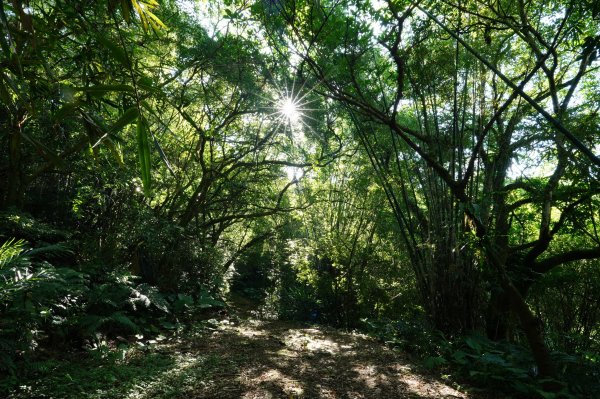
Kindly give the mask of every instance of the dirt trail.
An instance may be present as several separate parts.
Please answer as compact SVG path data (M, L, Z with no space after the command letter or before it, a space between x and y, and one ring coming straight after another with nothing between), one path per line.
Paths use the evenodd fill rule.
M228 365L221 375L213 374L211 382L195 393L200 398L394 398L468 398L468 395L432 379L416 373L408 359L364 335L347 333L321 326L310 326L294 323L247 318L235 323L225 320L216 327L212 334L194 345L196 351L218 354L221 363ZM240 309L242 314L248 315L247 309Z

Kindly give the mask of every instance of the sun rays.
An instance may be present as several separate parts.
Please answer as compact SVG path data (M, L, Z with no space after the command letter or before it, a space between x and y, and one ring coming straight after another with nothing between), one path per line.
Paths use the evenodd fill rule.
M304 131L310 131L314 133L315 129L309 121L317 122L314 116L309 115L320 109L310 107L318 100L309 96L315 88L306 89L306 81L298 87L296 84L296 78L295 76L290 86L288 82L283 82L282 86L276 83L274 78L271 82L273 90L268 94L264 92L258 96L264 100L267 104L263 109L264 115L270 122L275 130L282 129L285 134L292 139L295 145L302 145L305 138Z
M284 98L279 101L278 105L279 111L282 117L286 118L290 124L294 124L298 122L302 116L302 114L297 105L292 98Z
M306 136L315 136L318 129L318 117L320 109L313 105L319 101L315 96L310 96L315 87L306 88L307 81L301 85L297 85L296 78L292 80L291 85L287 81L279 82L272 76L270 89L256 95L263 100L262 115L263 121L270 125L269 130L275 134L281 134L288 139L292 147L288 149L286 160L292 163L283 167L289 180L295 180L306 173L303 167L291 165L297 161L305 157L314 150L314 145Z

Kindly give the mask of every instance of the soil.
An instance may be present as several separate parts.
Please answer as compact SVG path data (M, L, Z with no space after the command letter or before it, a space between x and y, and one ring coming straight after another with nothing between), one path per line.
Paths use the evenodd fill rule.
M206 385L198 390L193 397L202 398L287 398L353 398L469 398L469 395L424 374L404 355L363 334L346 332L323 326L263 319L250 312L247 306L238 302L235 306L237 315L216 323L212 333L191 345L190 351L200 353L212 353L218 355L220 364L226 364L221 374L218 370Z

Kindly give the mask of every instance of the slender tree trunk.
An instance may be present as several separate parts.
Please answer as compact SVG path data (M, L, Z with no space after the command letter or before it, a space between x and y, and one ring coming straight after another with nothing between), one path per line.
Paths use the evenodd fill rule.
M8 174L8 184L5 202L5 207L10 207L14 206L19 207L22 205L22 186L21 143L21 135L18 128L13 126L9 134L9 151Z
M497 271L500 279L502 287L509 299L510 309L518 318L522 329L526 336L529 345L541 376L554 376L556 373L555 365L550 356L550 351L545 342L543 334L543 323L533 313L518 290L507 275L505 265L501 263L494 251L489 245L485 245L488 260Z
M504 290L498 288L492 292L486 313L486 334L488 338L495 341L506 340L509 338L508 330L510 306L510 300L507 294Z
M554 376L556 373L555 365L550 356L550 351L544 340L543 331L543 323L533 313L514 285L510 283L509 292L511 308L519 319L522 328L527 338L533 356L538 367L539 374L542 376Z

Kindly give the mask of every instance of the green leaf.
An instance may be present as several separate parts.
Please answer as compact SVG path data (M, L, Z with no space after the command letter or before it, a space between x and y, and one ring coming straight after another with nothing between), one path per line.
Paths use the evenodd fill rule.
M480 352L482 348L480 344L472 337L466 337L465 340L465 342L469 347L477 352Z
M500 366L508 367L508 363L500 356L496 354L486 353L485 353L478 359L481 361L485 363L492 364Z
M159 87L155 86L153 81L150 77L146 76L142 76L137 81L139 88L152 92L156 92L161 91Z
M129 67L129 60L125 51L122 47L108 39L108 38L104 36L98 35L97 39L102 45L108 49L113 58L119 62L128 69Z
M130 318L121 312L114 312L106 321L106 322L111 321L134 332L138 332L139 328Z
M94 94L103 94L111 92L121 92L132 93L134 92L134 88L128 85L122 84L116 84L112 85L99 85L88 87L84 87L76 88L75 90L89 93Z
M131 19L131 1L129 0L121 0L121 7L123 15L123 17L127 23L130 23Z
M126 110L114 124L108 129L108 133L113 134L118 132L131 123L137 119L139 115L139 111L136 105Z
M443 357L439 356L431 356L427 358L426 358L423 364L425 368L429 369L433 369L447 363L447 362Z
M161 321L161 325L163 328L172 330L177 329L177 325L172 323L168 321Z
M545 399L553 399L557 397L557 394L552 392L548 392L540 389L538 389L536 390L539 395Z
M150 154L150 148L149 144L147 126L141 114L138 118L137 129L137 133L138 155L141 174L142 181L145 194L148 198L151 194Z
M152 134L153 141L156 148L157 149L162 160L170 172L175 178L175 173L170 164L167 157L154 134Z
M467 358L468 354L464 352L459 350L452 354L452 356L455 362L461 365L464 365L468 363L468 362Z
M74 115L77 108L78 104L71 102L64 104L60 109L58 109L52 116L52 120L56 122L61 122L67 117L71 115Z
M122 154L118 147L115 144L110 138L105 138L104 142L108 149L109 149L120 166L124 166L124 162Z
M145 296L150 302L152 304L157 308L166 313L169 313L169 305L164 297L157 288L144 283L145 284L140 284L137 288L137 290L140 294Z

